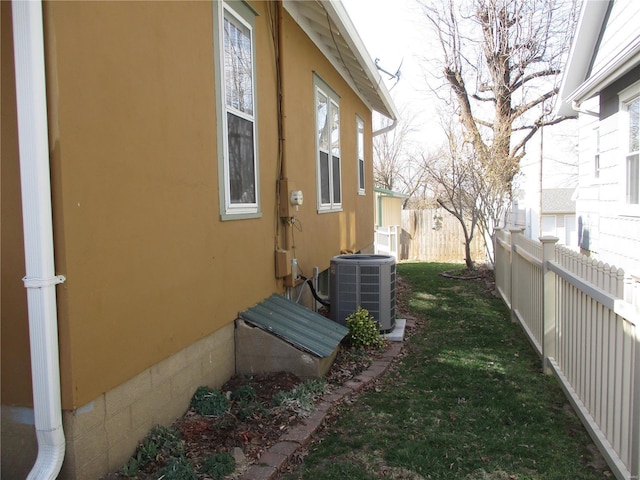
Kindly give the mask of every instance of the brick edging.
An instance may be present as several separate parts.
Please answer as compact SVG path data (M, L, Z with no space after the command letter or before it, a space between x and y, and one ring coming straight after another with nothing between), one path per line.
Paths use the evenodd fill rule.
M389 368L393 360L402 351L402 342L393 342L390 347L380 358L375 360L367 369L337 389L323 396L321 401L316 405L313 412L299 424L289 429L286 433L282 435L277 443L273 445L263 453L256 464L251 465L245 473L241 476L239 480L274 480L289 462L299 449L309 444L310 440L323 423L330 409L340 403L353 394L361 391L371 382L385 373Z

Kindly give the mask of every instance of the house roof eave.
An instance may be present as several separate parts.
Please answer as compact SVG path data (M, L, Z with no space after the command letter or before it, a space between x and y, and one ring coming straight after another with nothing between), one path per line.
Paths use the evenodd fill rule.
M555 117L574 116L578 113L573 103L575 99L574 92L581 87L587 78L599 37L610 3L609 1L595 0L585 0L582 7L578 23L565 69L558 96L558 101L556 106Z
M604 88L623 76L624 75L640 64L640 34L627 45L614 57L600 69L592 75L567 97L568 100L577 105L599 93Z
M392 120L396 120L399 116L398 112L384 83L362 40L340 0L319 1L315 0L283 0L283 6L296 22L309 37L366 105L373 110Z

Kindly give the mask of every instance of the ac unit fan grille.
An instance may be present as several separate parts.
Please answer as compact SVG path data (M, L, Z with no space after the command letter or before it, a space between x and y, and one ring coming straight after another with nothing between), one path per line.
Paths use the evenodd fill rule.
M378 322L381 330L386 331L393 329L395 322L396 301L395 296L395 280L396 276L395 261L392 257L381 255L345 255L334 257L331 262L331 316L334 321L344 324L346 323L346 317L356 311L358 306L367 309Z

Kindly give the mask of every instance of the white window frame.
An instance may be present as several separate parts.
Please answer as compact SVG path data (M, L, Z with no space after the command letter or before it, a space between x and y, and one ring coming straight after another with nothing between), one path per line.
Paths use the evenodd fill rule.
M357 170L357 179L358 195L366 195L365 159L364 150L364 120L358 115L356 115L356 148Z
M320 78L314 74L314 112L316 165L317 181L317 207L318 213L341 211L343 194L342 183L342 158L340 141L341 135L340 96ZM324 125L325 133L328 143L327 147L323 147L321 140L318 109L320 96L326 98L327 111ZM326 202L323 198L322 155L327 155L327 170L329 198ZM337 113L337 138L331 138L332 129L331 120L334 113ZM337 159L338 172L336 178L335 166Z
M222 220L230 220L260 217L259 159L258 153L256 68L254 27L256 13L243 1L233 1L223 2L213 1L214 21L214 52L216 91L217 130L218 138L218 160L220 215ZM228 94L225 70L225 20L247 31L250 37L251 59L251 83L250 106L244 108L228 104L227 99ZM253 150L253 188L252 197L244 201L232 198L229 129L228 119L230 114L242 121L251 123ZM243 176L243 181L248 179Z
M620 141L619 139L620 151L619 156L620 160L621 180L622 184L620 189L622 194L620 213L626 216L640 216L640 200L636 203L630 203L628 197L627 186L628 182L627 161L630 156L640 155L640 151L629 152L629 131L630 127L629 104L636 100L640 101L640 82L635 83L618 94L620 104L619 113L621 121L619 123ZM636 181L640 190L640 173Z
M593 167L592 174L594 181L594 183L598 183L600 180L601 162L602 158L601 153L601 144L600 127L598 123L593 129L594 150L593 153Z

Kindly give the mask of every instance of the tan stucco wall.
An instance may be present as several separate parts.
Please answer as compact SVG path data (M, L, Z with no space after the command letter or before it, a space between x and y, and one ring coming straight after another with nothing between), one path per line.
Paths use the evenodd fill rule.
M256 18L258 126L262 218L221 222L218 201L218 175L211 2L188 2L44 2L45 37L56 270L68 280L57 289L63 408L70 413L120 386L194 344L231 326L238 312L285 288L274 272L278 143L276 113L276 75L266 9L262 1L253 4L260 15ZM331 257L344 249L366 249L373 241L371 113L289 17L285 14L286 174L306 196L298 214L299 228L294 231L295 253L304 274L311 277L313 265L327 269ZM24 273L21 229L13 72L5 66L11 54L10 3L2 2L2 404L31 405L26 296L21 280ZM342 185L343 212L317 214L314 134L313 70L341 96ZM367 196L357 196L356 114L365 120ZM232 347L222 352L221 365L234 356Z
M285 143L286 175L305 195L304 205L295 213L300 223L294 232L295 251L299 265L306 276L310 278L314 265L322 270L328 268L331 257L340 254L341 250L359 251L373 244L373 220L372 181L373 173L371 143L371 113L327 60L320 53L297 25L287 15L286 24L284 64L285 68ZM317 191L316 156L314 140L315 132L315 121L313 72L320 76L340 97L341 143L343 212L317 214ZM365 196L357 194L356 114L365 121L365 176L368 188Z
M208 334L232 322L238 312L278 289L272 268L274 225L268 214L260 219L223 222L219 220L212 20L211 2L121 2L52 3L45 8L47 43L53 178L58 269L68 280L59 291L63 400L64 408L75 408ZM264 67L258 81L262 209L270 213L275 186L273 161L277 144L269 99L274 96L273 74ZM258 56L269 56L268 34L264 28L256 28Z
M207 385L219 388L234 372L234 326L230 324L149 368L144 370L131 379L104 393L74 411L64 411L63 421L66 443L65 459L59 476L60 480L91 480L100 478L107 472L119 470L132 454L138 444L153 427L159 424L168 425L187 410L193 393L199 385ZM2 433L15 441L3 442L2 455L2 479L25 478L35 461L37 449L33 427L33 411L22 407L2 406Z

